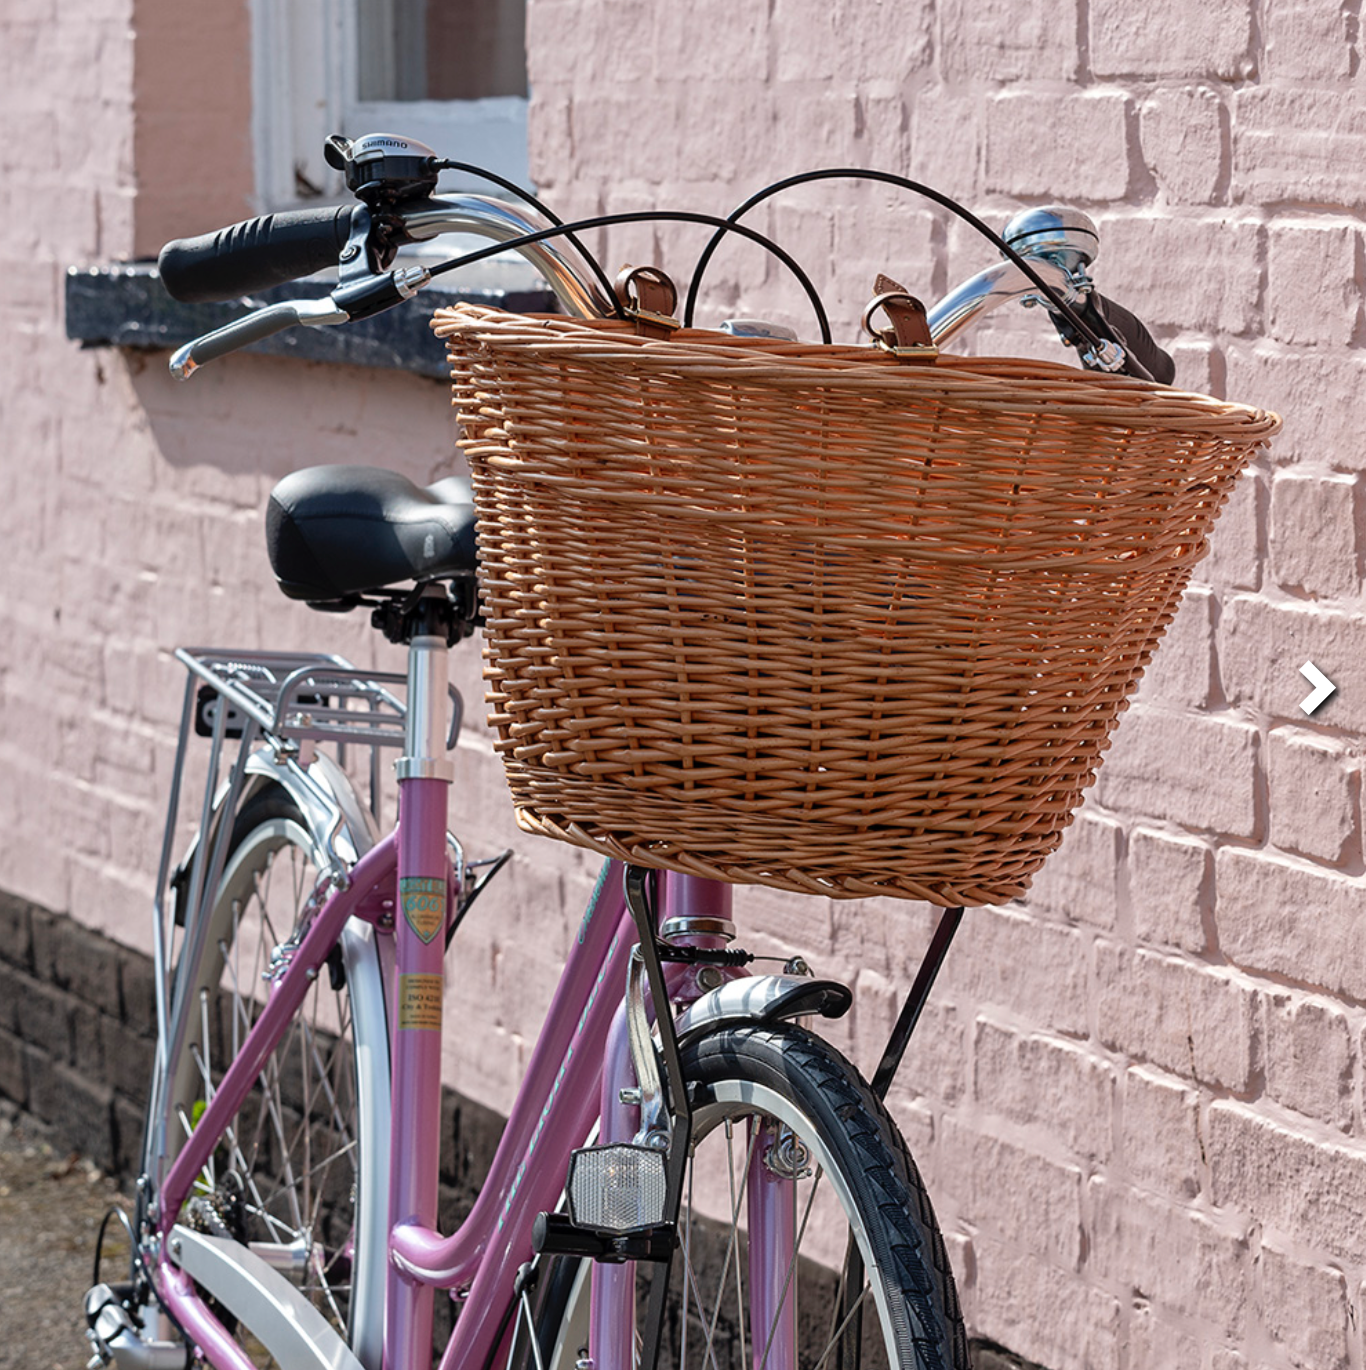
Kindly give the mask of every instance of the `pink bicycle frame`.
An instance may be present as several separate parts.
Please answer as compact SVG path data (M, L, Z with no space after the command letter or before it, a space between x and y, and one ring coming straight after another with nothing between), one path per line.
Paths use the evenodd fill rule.
M411 1370L430 1365L435 1290L447 1290L462 1301L462 1312L440 1365L482 1367L507 1350L512 1335L505 1317L519 1268L532 1257L532 1228L538 1214L560 1204L569 1152L585 1141L599 1116L601 1098L617 1099L634 1077L625 1043L623 996L634 929L626 911L622 866L608 862L588 906L485 1184L471 1214L451 1237L436 1231L441 1085L439 1011L445 935L423 936L434 924L404 915L403 902L441 890L438 932L444 934L450 872L446 840L446 780L411 777L400 782L401 818L396 832L371 850L324 903L193 1132L172 1164L159 1193L157 1285L170 1312L216 1366L248 1370L249 1363L187 1277L166 1254L173 1225L214 1147L257 1079L350 917L362 918L393 939L391 1161L384 1370ZM599 1267L595 1284L595 1363L604 1370L628 1370L632 1362L634 1292L629 1267ZM663 906L728 917L731 887L690 877L669 876ZM634 1134L634 1110L618 1106L603 1138Z

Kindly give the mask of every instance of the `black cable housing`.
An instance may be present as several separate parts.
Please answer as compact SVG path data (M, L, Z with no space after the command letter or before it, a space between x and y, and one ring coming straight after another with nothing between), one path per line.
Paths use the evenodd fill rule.
M532 193L514 182L479 165L442 158L437 164L436 170L450 169L476 175L505 190L536 210L553 225L561 227L565 222ZM590 252L572 231L565 235L593 271L608 298L612 300L619 318L626 319L625 310L616 297L610 280L598 259Z
M549 239L595 228L647 222L678 222L711 225L721 233L734 232L764 247L790 270L804 289L816 315L823 343L829 344L832 340L828 318L822 301L807 275L791 255L767 237L745 226L714 215L684 211L641 211L630 213L603 215L556 226L510 239L445 262L431 269L432 278L511 249L516 249Z
M826 168L798 174L775 182L753 195L724 219L728 227L736 227L739 219L757 205L786 189L826 179L853 179L887 183L917 193L948 209L990 241L1034 283L1053 306L1093 348L1098 348L1102 341L1071 307L1045 282L1028 262L982 221L951 198L923 184L894 173L855 168ZM706 245L695 266L686 299L683 320L685 326L691 326L701 279L723 236L719 231Z

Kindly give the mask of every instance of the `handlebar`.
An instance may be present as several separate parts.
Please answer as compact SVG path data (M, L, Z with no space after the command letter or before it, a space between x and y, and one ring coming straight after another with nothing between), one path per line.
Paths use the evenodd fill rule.
M339 264L340 283L328 298L271 305L183 346L172 356L171 371L182 380L207 361L291 327L332 325L367 317L408 299L431 278L421 267L387 271L397 245L427 241L448 233L465 233L512 245L540 271L569 315L582 318L606 317L617 309L573 244L544 237L526 244L519 239L555 231L549 219L534 211L490 196L424 197L266 216L204 235L167 244L159 258L163 281L174 298L189 301L224 300ZM1095 225L1079 211L1049 207L1022 211L1007 225L1003 238L1083 321L1099 343L1084 337L1015 262L1003 259L955 288L929 310L927 320L935 344L947 342L994 309L1013 301L1046 306L1064 342L1077 347L1084 366L1170 383L1175 366L1137 318L1096 292L1086 271L1099 245Z
M168 243L159 254L158 269L163 284L174 299L192 303L229 300L336 266L350 236L352 216L362 211L360 206L325 207L262 216L207 234Z

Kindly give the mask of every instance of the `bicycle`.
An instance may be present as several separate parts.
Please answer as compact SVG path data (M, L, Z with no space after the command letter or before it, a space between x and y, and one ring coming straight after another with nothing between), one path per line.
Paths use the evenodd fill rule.
M321 654L180 650L187 680L155 916L158 1046L127 1282L95 1285L86 1298L94 1365L170 1370L198 1356L225 1370L265 1363L399 1370L428 1363L437 1290L458 1307L442 1366L612 1370L663 1362L707 1365L967 1367L967 1341L942 1238L915 1163L881 1101L963 911L948 906L872 1085L803 1022L846 1012L851 993L793 960L778 974L753 974L735 939L729 883L610 860L604 865L477 1204L451 1237L436 1231L441 1028L446 949L499 864L469 863L445 821L461 702L448 685L447 654L480 624L471 490L459 477L424 488L375 468L310 468L286 477L271 496L267 540L284 593L330 609L369 607L376 627L408 650L406 675L367 671ZM330 146L361 204L256 221L167 249L162 275L181 298L227 298L340 262L339 286L324 300L269 306L178 351L177 374L287 326L341 323L404 301L434 272L393 264L396 246L462 230L514 245L539 265L571 316L621 315L646 329L661 326L653 276L636 276L624 304L572 235L580 229L498 200L434 196L438 159L420 144L379 136ZM898 287L878 297L892 322L880 339L890 353L923 351L1007 300L1042 300L1090 365L1167 375L1165 357L1136 322L1096 296L1085 274L1096 236L1085 215L1031 210L1006 233L1018 249L928 311L926 339ZM209 749L197 836L177 863L172 850L192 734ZM386 834L377 823L380 748L398 747L399 825ZM370 753L368 802L346 769L357 748ZM782 331L749 321L729 329L782 347ZM654 1272L643 1314L637 1310L636 1271Z

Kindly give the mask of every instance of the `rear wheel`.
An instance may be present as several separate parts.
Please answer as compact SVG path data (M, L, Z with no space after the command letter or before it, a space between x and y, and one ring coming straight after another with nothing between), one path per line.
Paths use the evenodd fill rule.
M378 1052L387 1070L387 1045L378 962L370 929L353 922L261 1071L258 1082L220 1137L178 1219L182 1227L239 1244L290 1282L369 1364L382 1315L372 1292L383 1279L382 1226L366 1222L366 1200L383 1189L375 1165L387 1149L387 1137L377 1138L368 1094L382 1086L371 1068ZM187 937L175 988L188 1006L187 1028L165 1074L166 1165L179 1153L266 1002L271 954L299 939L318 903L318 855L305 818L283 788L271 784L247 801L235 818L223 872L202 942ZM280 1363L267 1347L272 1319L261 1319L252 1295L229 1293L230 1280L208 1302L257 1366Z

